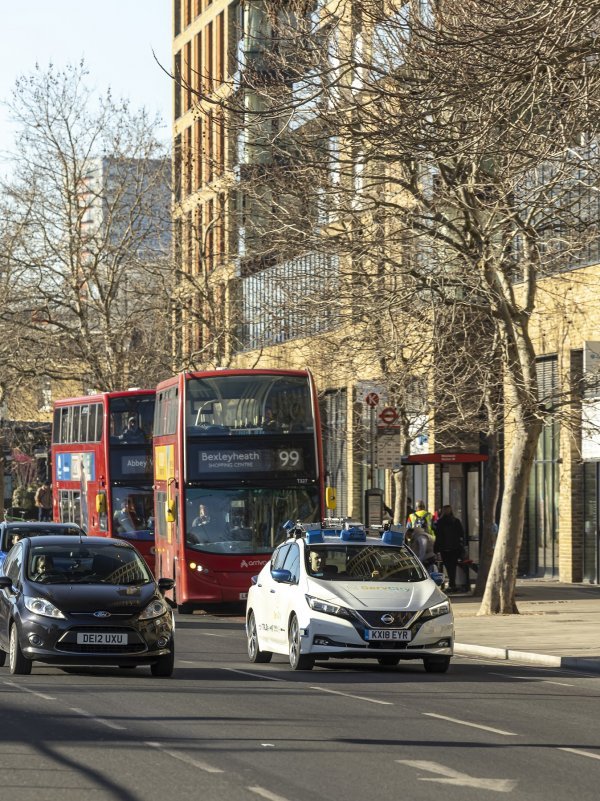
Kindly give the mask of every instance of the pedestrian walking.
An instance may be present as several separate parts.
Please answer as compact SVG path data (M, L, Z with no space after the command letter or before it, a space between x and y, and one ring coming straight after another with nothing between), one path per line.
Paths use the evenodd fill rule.
M46 480L37 490L34 501L36 506L38 509L38 521L51 521L52 517L52 491L49 483Z
M423 527L417 526L407 532L406 542L423 564L430 574L436 570L436 558L433 538Z
M435 535L432 523L432 517L431 513L427 511L425 504L423 500L418 500L415 507L415 511L408 516L407 529L416 528L423 528L433 539Z
M448 576L448 591L456 591L456 581L457 563L464 556L465 548L465 536L463 526L460 520L454 516L451 505L443 505L442 513L436 524L436 548L440 554Z

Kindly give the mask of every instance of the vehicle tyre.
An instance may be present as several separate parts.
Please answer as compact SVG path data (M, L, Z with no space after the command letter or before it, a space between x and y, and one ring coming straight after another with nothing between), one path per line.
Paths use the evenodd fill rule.
M391 655L381 656L378 660L379 665L384 666L396 666L400 663L400 658Z
M170 653L159 657L155 663L150 665L151 674L156 677L168 677L172 675L174 667L175 650L173 641L171 641L170 648Z
M300 627L296 615L292 615L290 619L288 632L289 654L289 659L290 665L293 670L312 670L314 666L315 660L314 656L301 653Z
M249 660L254 663L267 663L271 661L272 653L268 651L262 651L259 647L257 630L255 618L253 612L250 612L247 622L247 648Z
M9 650L9 663L10 673L14 675L30 675L32 668L32 662L24 656L19 643L17 626L14 622L10 629Z
M427 657L423 659L425 671L429 673L446 673L450 665L450 657Z
M4 666L5 664L6 658L6 654L4 651L0 650L0 667Z

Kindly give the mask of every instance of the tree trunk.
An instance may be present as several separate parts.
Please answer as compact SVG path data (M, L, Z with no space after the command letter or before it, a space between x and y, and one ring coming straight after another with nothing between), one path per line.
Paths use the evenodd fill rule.
M488 436L488 460L485 466L483 490L483 506L482 539L480 549L477 579L473 593L474 597L483 597L493 557L496 537L495 533L495 516L500 490L500 464L498 444L498 434L494 432Z
M518 561L523 532L525 503L527 496L530 474L542 425L541 421L533 415L525 415L516 426L506 479L498 537L486 587L478 615L519 613L514 599Z

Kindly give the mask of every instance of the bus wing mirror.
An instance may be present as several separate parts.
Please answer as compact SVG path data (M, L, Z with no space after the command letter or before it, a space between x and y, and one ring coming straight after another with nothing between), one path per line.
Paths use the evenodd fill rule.
M106 493L100 493L96 495L96 510L98 514L106 514L107 508Z
M176 520L176 500L169 500L166 506L166 521L169 523L174 523Z
M325 494L325 504L328 509L334 510L336 507L336 489L333 487L327 487Z

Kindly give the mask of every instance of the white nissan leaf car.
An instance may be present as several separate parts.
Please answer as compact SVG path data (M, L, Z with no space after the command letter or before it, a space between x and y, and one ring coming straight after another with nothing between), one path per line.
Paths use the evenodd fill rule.
M247 598L246 627L249 659L253 662L270 662L273 653L288 655L292 670L311 670L316 661L331 659L375 659L382 665L395 666L402 660L422 660L427 673L447 672L453 652L454 630L452 610L449 600L412 551L403 544L403 534L389 531L380 537L368 536L363 526L346 523L337 528L318 527L307 530L297 524L290 538L275 550L271 560L254 579Z

